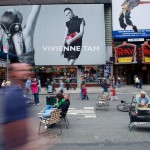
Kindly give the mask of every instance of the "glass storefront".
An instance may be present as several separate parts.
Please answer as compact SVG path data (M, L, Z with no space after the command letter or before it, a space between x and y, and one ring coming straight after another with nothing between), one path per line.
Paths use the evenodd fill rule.
M45 86L46 84L47 79L54 80L56 81L56 85L57 84L59 83L59 79L62 79L65 83L65 81L68 77L70 81L70 83L75 84L77 84L77 71L79 68L79 66L36 66L34 69L36 73L37 77L39 77L41 81L41 86ZM105 65L100 65L102 66L93 65L95 66L82 66L80 67L81 71L81 75L84 76L84 80L85 80L87 84L97 84L99 76L100 77L104 77L104 76L106 73Z

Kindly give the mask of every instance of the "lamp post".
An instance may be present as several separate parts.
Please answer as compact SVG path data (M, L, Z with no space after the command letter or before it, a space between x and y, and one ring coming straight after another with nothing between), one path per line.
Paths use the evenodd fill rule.
M5 45L6 47L4 48L7 48L7 76L6 77L8 82L9 78L8 74L9 64L9 43L10 37L11 35L10 30L13 25L15 25L15 30L18 31L19 31L19 27L20 23L15 23L11 24L11 26L7 29L5 25L2 23L0 23L1 27L3 27L5 34L6 32L7 38L7 45Z

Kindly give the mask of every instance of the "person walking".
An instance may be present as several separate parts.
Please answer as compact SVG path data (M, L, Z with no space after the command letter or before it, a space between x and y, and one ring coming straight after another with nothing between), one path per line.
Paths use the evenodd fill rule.
M80 100L82 100L83 96L82 86L85 84L84 76L81 76L81 80L80 91Z
M82 85L82 96L83 94L82 101L84 99L89 100L89 97L88 97L86 85L84 85L86 84Z
M101 86L103 89L103 93L105 92L109 92L108 91L109 86L105 78L103 78L102 81Z
M32 99L31 88L31 78L29 76L25 84L25 95L27 99Z
M62 80L59 80L59 92L62 93L64 92L64 84Z
M136 88L138 88L139 84L139 80L138 76L136 76L135 81Z
M139 89L142 89L142 77L140 77L139 80Z
M121 80L120 76L118 76L117 81L118 88L120 88L121 84Z
M33 73L30 71L32 67L24 63L14 63L9 65L9 78L11 82L12 83L5 96L2 103L2 101L1 100L1 105L3 109L3 117L1 118L3 131L2 133L3 137L4 146L3 150L11 150L24 149L24 146L27 144L28 140L28 124L29 120L28 115L26 104L26 98L24 97L22 89L24 88L24 79L25 79Z
M34 100L35 104L33 105L39 105L40 104L39 101L39 97L38 84L39 84L37 80L35 79L37 78L33 78L32 82L31 83L31 89L34 96Z

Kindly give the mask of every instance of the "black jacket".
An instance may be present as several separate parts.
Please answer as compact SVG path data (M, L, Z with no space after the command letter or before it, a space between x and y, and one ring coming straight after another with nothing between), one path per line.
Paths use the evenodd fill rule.
M64 117L67 113L68 109L70 105L70 101L69 100L65 100L65 102L61 105L60 109L62 110L62 117Z

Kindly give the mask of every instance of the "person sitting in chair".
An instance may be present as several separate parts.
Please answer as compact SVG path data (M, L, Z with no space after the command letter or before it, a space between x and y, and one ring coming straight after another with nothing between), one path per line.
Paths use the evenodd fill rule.
M56 96L58 99L58 103L56 105L52 106L53 105L47 105L44 109L44 113L43 111L42 116L39 117L49 118L51 114L52 111L54 111L54 109L61 109L63 104L65 101L64 97L62 93L58 93Z
M148 107L149 107L150 103L150 99L146 94L146 92L142 91L140 92L140 96L138 96L136 100L137 103L136 104L135 111L138 115L138 107L143 107L141 108L145 107L143 108Z
M64 99L65 99L64 103L62 104L60 109L62 110L62 117L65 117L69 108L70 104L70 94L65 93L64 95Z
M141 113L139 114L138 108L140 107L143 108L148 108L150 104L150 98L147 96L145 91L141 91L140 94L136 99L135 112L133 112L129 113L130 117L130 121L133 122L137 122L137 116L139 115L143 115Z

